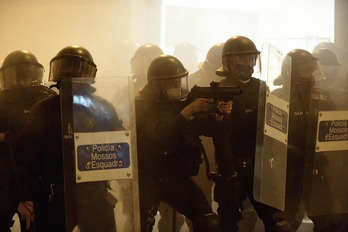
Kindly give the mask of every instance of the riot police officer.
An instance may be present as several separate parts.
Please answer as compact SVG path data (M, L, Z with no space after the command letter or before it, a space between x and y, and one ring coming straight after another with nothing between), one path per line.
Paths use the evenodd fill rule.
M150 64L153 59L158 56L162 54L163 54L163 52L161 48L154 44L144 44L138 48L135 52L130 62L131 66L131 71L133 75L130 77L133 79L134 83L134 90L136 94L146 83L147 81L147 71Z
M133 80L134 90L134 94L137 94L140 89L147 83L147 71L150 64L153 59L159 55L163 54L162 49L158 46L154 44L144 44L137 49L130 60L131 72L132 73L131 78ZM120 88L121 94L118 92L114 94L113 98L113 102L117 101L119 103L116 107L118 113L119 111L119 117L122 119L124 128L129 128L129 122L128 107L129 109L128 100L128 86Z
M173 53L173 56L178 58L189 71L191 73L196 72L198 69L198 65L201 59L202 54L200 50L196 45L191 42L182 42L175 45Z
M210 86L210 82L213 81L219 81L224 78L217 75L216 76L215 70L222 66L221 57L222 53L223 43L217 43L212 46L209 50L206 55L206 58L204 62L199 63L198 68L199 66L199 70L189 75L189 84L191 87L195 85L202 86Z
M339 88L342 81L343 77L341 77L341 66L334 52L328 49L324 48L321 48L317 49L312 52L313 56L317 58L321 67L326 78L321 85L332 95L336 93L337 93L337 88Z
M192 87L196 85L201 86L208 87L212 81L219 81L223 78L215 74L217 68L221 67L221 59L223 43L215 43L209 50L206 55L206 60L198 64L199 70L189 75L189 86ZM213 181L208 179L206 175L207 169L215 170L214 149L212 138L204 136L201 136L200 138L204 147L207 156L205 161L206 163L202 163L200 170L197 176L193 178L196 182L202 189L210 205L212 205L212 193ZM191 227L190 222L187 223L191 232Z
M36 214L36 223L40 231L72 231L77 224L81 231L116 231L115 220L113 210L117 199L108 196L107 182L83 183L77 186L73 184L74 180L70 179L74 170L74 162L70 153L63 159L61 114L63 106L61 102L66 96L54 96L37 103L32 111L31 116L23 133L22 141L26 157L26 169L23 170L22 185L26 191L23 198L37 201ZM75 132L87 132L116 130L122 128L115 111L106 101L94 95L95 89L90 84L95 82L97 68L89 51L82 46L68 46L59 51L57 55L50 61L50 69L49 80L56 82L56 86L60 91L63 83L71 83L70 80L83 77L74 88L78 95L74 96L73 106L76 111L73 115L74 127L70 126L69 133ZM66 167L70 167L70 173L66 172ZM65 171L62 170L64 162ZM69 212L69 217L65 215Z
M344 76L346 75L347 69L347 59L346 55L345 55L347 51L345 47L342 47L335 43L331 42L321 42L314 46L312 53L314 56L314 52L319 49L326 49L334 53L340 66L338 77L335 82L336 82L336 86L337 88L341 88L341 86L345 85L345 81Z
M314 223L314 231L343 231L347 226L346 222L348 217L348 212L340 209L341 208L346 208L347 203L344 198L340 197L342 195L346 195L348 186L344 177L338 182L336 176L341 176L342 170L337 164L347 162L346 157L347 151L328 151L323 154L316 154L315 157L325 157L325 159L315 159L315 161L322 160L321 169L317 167L319 165L313 165L314 174L312 179L314 184L320 188L320 192L325 193L326 194L319 194L313 193L307 198L315 204L324 206L323 209L328 213L315 217L310 215ZM333 51L327 48L317 48L312 53L318 60L326 78L317 87L327 91L335 105L335 114L339 115L341 110L347 110L347 104L346 97L340 86L345 77L343 77L341 64L338 61L337 57ZM336 186L340 186L340 191L335 190ZM318 176L324 177L326 178L314 178ZM326 202L326 204L321 204L322 200ZM337 207L338 203L342 206ZM322 181L315 181L319 179Z
M253 42L248 38L244 36L234 36L227 40L224 44L222 52L222 67L215 72L219 75L225 77L221 82L221 86L241 86L243 94L233 100L233 108L230 117L225 118L222 122L220 127L215 129L215 133L212 134L215 148L215 155L217 166L217 173L212 176L215 183L214 194L214 198L218 205L218 214L223 231L237 231L237 223L241 220L242 214L243 202L247 196L264 224L266 231L290 231L290 226L281 211L256 201L253 196L253 188L254 168L256 141L257 121L259 102L263 102L259 97L259 91L266 91L266 84L252 76L255 70L260 70L260 62L259 57L260 53Z
M142 231L151 231L159 203L163 201L188 218L192 221L194 231L218 231L218 220L207 201L202 191L193 181L190 177L197 174L201 160L201 144L198 136L200 128L203 124L198 123L192 116L197 112L204 112L208 110L209 104L209 99L197 99L191 102L185 102L188 92L187 71L178 59L169 55L161 55L154 59L149 66L148 75L149 82L139 93L136 99L136 108L139 174L140 209ZM229 112L223 105L219 110ZM215 121L214 117L205 119Z
M320 208L330 208L331 199L327 191L328 187L327 182L319 177L324 176L323 171L327 161L321 154L315 154L316 160L314 163L314 158L317 118L318 110L332 110L335 106L332 101L329 93L321 88L319 84L326 78L321 69L317 58L307 51L302 49L294 49L287 54L283 62L283 68L288 65L291 65L291 73L286 72L282 72L283 84L282 88L275 90L273 93L281 98L288 98L289 96L284 96L290 93L290 100L288 143L286 190L285 213L287 218L291 224L292 229L295 230L301 225L305 210L309 213ZM315 206L310 207L310 194L312 185L312 181L319 181L321 186L321 191L316 193L316 197L326 199ZM321 223L326 218L321 216L313 217L309 216L314 224L314 231L330 231L329 227L323 228L326 223ZM320 173L317 179L313 174L312 170L316 170Z
M28 215L27 221L28 225L23 221L21 221L21 227L22 231L29 227L29 223L32 219L33 207L29 202L20 202L21 193L18 187L17 176L17 171L20 167L21 159L13 154L11 146L11 138L22 131L28 118L32 107L39 101L50 96L56 95L55 92L44 86L44 67L38 61L34 54L26 50L17 50L6 56L0 69L0 131L8 131L6 135L6 143L0 144L0 170L1 174L0 195L1 206L0 213L0 231L9 231L13 223L12 218L17 209L23 214L18 216L23 219Z

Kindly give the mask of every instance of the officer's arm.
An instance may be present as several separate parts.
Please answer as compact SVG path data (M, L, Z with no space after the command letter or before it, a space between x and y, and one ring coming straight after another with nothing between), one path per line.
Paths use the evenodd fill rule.
M45 136L42 133L43 129L47 128L49 126L45 123L47 120L47 110L43 110L42 104L37 104L31 111L29 118L23 131L20 136L16 137L14 142L19 145L20 149L16 149L16 153L21 160L21 164L19 170L19 181L21 189L21 201L31 201L35 199L36 195L37 189L35 189L39 175L41 160L42 158L40 154L42 153L41 149L43 146L41 138Z
M208 111L210 102L212 102L208 99L202 98L198 98L188 105L181 111L181 115L187 120L190 120L194 113L199 112L204 112Z
M191 124L191 128L194 128L195 132L199 135L203 135L208 137L212 137L216 136L221 133L221 132L226 125L221 122L231 117L228 115L232 112L232 108L233 102L231 101L226 102L224 101L219 101L217 105L214 105L215 110L211 112L211 108L207 113L200 114L196 114Z
M0 143L6 142L5 141L5 133L1 132L0 135Z
M34 205L32 201L24 201L19 203L17 211L18 211L21 217L21 219L26 221L26 230L29 230L31 226L31 223L34 222Z

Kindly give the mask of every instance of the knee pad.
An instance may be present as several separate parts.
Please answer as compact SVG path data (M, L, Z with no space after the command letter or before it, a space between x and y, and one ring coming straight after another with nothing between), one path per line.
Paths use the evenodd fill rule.
M194 219L193 224L193 231L196 232L216 232L220 231L219 219L217 215L215 213L211 213L209 214L205 214L198 217Z
M289 222L288 222L284 220L279 222L278 222L275 224L270 228L270 232L292 232L292 230Z

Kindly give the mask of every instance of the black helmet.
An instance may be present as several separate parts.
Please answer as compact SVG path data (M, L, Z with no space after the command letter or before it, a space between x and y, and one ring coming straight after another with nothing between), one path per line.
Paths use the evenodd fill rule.
M163 54L163 52L161 48L154 44L145 44L141 46L135 51L133 58L148 57L150 56L155 57L159 55Z
M319 43L313 48L312 53L317 50L323 48L327 49L333 52L334 52L334 55L335 53L338 58L341 51L342 53L342 48L339 47L339 46L334 43L330 42L321 42Z
M188 92L188 71L183 65L176 57L169 55L160 55L153 60L150 65L148 69L148 79L150 84L154 90L157 94L159 100L181 100L186 99Z
M49 81L57 82L66 79L79 77L92 78L93 82L96 75L97 70L97 66L93 61L93 59L89 51L83 47L79 46L69 46L62 49L50 62L50 68Z
M317 49L312 52L313 56L314 56L318 59L320 64L323 65L340 65L336 56L331 50L324 48L321 48Z
M135 51L133 58L132 56L131 61L131 69L133 74L139 74L146 73L151 62L154 58L162 54L163 54L163 52L161 48L156 45L152 44L145 44L141 46Z
M44 84L44 68L38 61L34 54L28 51L24 50L17 50L7 55L2 64L2 66L0 69L0 87L2 90L10 88L21 85L40 85Z
M200 49L197 46L190 42L183 42L175 45L173 52L173 56L174 56L179 59L184 66L192 73L197 70L198 70L199 66L199 62L203 59L202 53Z
M217 43L210 48L206 56L206 60L204 62L205 64L215 68L216 69L222 66L222 61L221 56L222 58L222 52L224 44L225 43ZM202 68L203 63L200 63L200 68Z
M242 36L235 36L225 41L222 52L222 67L216 70L217 75L229 77L227 76L233 76L241 80L249 80L254 71L254 67L261 68L259 56L260 54L255 45L249 38Z
M288 62L288 60L291 60L291 80L294 81L316 81L325 79L325 77L321 69L321 67L319 63L317 58L315 57L309 52L305 50L301 49L294 49L288 53L283 62Z

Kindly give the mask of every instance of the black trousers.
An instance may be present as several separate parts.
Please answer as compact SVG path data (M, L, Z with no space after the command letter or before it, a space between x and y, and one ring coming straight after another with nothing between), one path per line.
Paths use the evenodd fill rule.
M70 202L69 204L74 204L73 210L67 214L72 222L68 226L65 219L66 215L66 211L63 187L61 186L56 186L56 196L54 200L50 202L45 196L35 208L38 209L37 216L37 226L36 224L37 231L52 232L73 231L74 226L78 225L80 230L84 232L104 231L105 232L116 232L116 224L115 220L114 209L116 202L109 202L107 199L108 193L106 189L105 182L102 181L98 182L90 182L78 184L76 188L76 194L75 201Z
M150 217L154 216L156 212L149 212L152 210L157 210L156 205L158 208L160 201L164 202L188 218L194 223L195 219L202 215L212 213L212 210L204 194L197 184L191 179L189 177L173 176L164 177L160 179L151 178L142 176L143 177L139 177L140 209L141 223L141 232L146 232L148 225L151 221Z
M253 165L249 165L248 167L244 168L240 168L237 170L238 174L238 184L232 182L227 180L221 181L215 183L214 195L215 201L219 204L218 210L218 214L220 221L220 225L223 232L233 232L238 230L237 224L241 219L243 207L242 209L243 202L247 199L245 198L248 197L259 217L263 222L265 227L265 231L270 231L270 228L278 222L285 220L285 216L283 212L279 210L269 206L256 201L253 196L253 180L254 176L253 169ZM221 178L224 178L223 173Z

